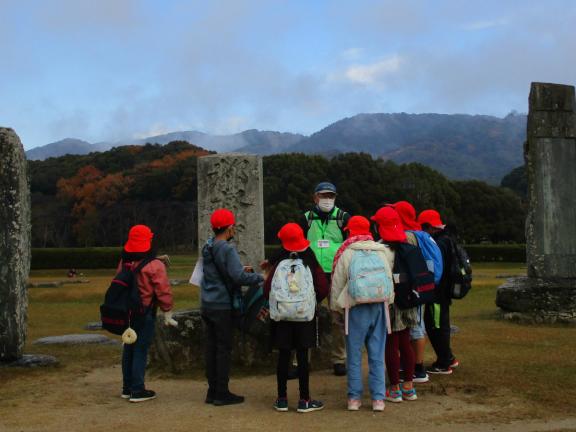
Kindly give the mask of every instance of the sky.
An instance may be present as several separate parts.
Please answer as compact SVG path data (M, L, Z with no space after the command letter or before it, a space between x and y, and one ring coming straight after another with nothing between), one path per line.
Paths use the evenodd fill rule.
M576 84L576 1L485 0L479 1L453 0L207 0L0 0L0 126L14 128L27 149L69 137L95 142L142 138L174 131L195 130L213 134L229 134L254 129L311 134L340 119L362 113L460 113L504 116L513 111L527 113L530 83L534 81Z

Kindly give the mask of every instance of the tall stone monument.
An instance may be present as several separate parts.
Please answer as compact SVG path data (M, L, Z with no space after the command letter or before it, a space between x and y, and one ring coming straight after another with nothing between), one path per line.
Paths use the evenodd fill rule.
M528 130L524 151L529 189L529 210L526 223L527 251L527 277L510 279L498 289L496 303L503 311L506 317L539 322L576 322L576 112L575 90L573 86L539 83L532 83L529 101Z
M8 128L0 128L0 362L8 362L21 359L26 337L27 313L27 282L30 266L30 196L27 172L27 164L23 147L19 138L13 130Z
M218 208L228 208L235 214L237 233L235 240L236 246L243 264L253 266L256 271L259 267L259 263L264 259L264 219L262 157L243 154L218 154L198 158L198 237L200 250L212 232L210 222L211 213Z

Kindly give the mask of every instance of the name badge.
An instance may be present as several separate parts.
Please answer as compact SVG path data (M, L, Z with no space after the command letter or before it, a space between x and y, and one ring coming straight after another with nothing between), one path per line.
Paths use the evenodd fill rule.
M321 239L317 241L317 247L321 249L328 248L330 247L330 241L325 239Z
M398 284L399 282L400 284L400 274L396 273L394 273L393 276L394 283Z

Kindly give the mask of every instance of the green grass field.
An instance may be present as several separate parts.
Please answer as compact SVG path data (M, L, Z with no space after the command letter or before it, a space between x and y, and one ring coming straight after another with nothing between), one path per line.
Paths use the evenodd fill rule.
M461 329L453 338L453 350L461 362L461 369L450 378L448 387L433 387L433 391L459 390L466 393L477 402L500 400L504 403L510 394L521 398L529 407L525 414L532 416L566 412L573 409L576 396L576 328L561 326L525 326L499 319L495 300L496 288L505 281L504 276L525 274L525 266L520 264L498 263L479 263L474 266L474 288L464 300L454 302L452 310L452 323ZM12 383L7 392L18 392L19 385L13 380L20 377L26 381L40 374L53 374L55 379L66 379L94 368L115 365L118 361L118 347L106 346L61 347L31 345L38 337L84 332L85 323L99 320L98 307L115 269L97 270L78 270L91 282L84 284L72 284L54 288L30 288L29 293L29 328L26 352L52 354L59 358L61 365L50 370L27 372L15 370L0 369L0 380ZM188 284L173 287L177 310L198 306L198 289ZM169 271L170 279L188 279L195 263L194 256L174 256ZM48 270L31 272L31 282L66 280L66 270ZM433 361L431 349L427 346L427 360Z

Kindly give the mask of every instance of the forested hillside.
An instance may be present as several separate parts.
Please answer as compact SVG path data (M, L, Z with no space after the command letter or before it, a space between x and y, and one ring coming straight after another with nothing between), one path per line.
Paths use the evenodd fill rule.
M165 145L128 146L83 156L67 156L39 161L30 161L33 214L33 245L37 247L90 246L117 246L122 244L130 225L145 222L153 228L158 246L168 249L190 249L195 247L197 235L197 182L196 169L197 157L211 153L185 142L176 141ZM331 159L299 153L264 156L264 190L266 242L275 243L277 229L286 221L295 220L311 205L313 188L318 181L329 180L337 185L339 192L337 204L353 214L371 215L381 204L405 199L413 203L418 210L433 207L438 209L448 221L457 225L465 241L522 242L524 237L524 209L518 196L506 188L491 186L479 181L451 181L435 170L416 163L401 165L359 153L340 154Z

